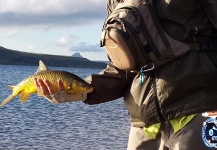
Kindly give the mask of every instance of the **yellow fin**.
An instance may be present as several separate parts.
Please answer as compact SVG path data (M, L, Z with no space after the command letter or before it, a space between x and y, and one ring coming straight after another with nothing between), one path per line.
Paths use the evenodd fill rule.
M6 104L14 98L16 96L13 96L12 94L10 95L5 99L4 99L0 105L0 107L4 106Z
M12 92L15 86L7 85L6 86L12 90Z
M24 91L22 91L20 95L20 99L21 103L25 103L28 98L29 98L30 95L31 94Z
M68 93L72 94L77 93L75 90L71 89L66 89L65 92Z

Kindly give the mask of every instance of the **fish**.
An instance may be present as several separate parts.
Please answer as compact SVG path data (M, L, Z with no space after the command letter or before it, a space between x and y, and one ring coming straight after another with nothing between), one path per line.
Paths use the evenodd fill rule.
M36 72L32 75L26 78L16 85L15 86L7 85L6 86L12 90L12 94L10 95L5 99L1 102L0 107L4 106L6 104L19 95L20 95L20 99L21 103L25 103L32 93L33 94L38 94L38 96L43 96L42 91L38 90L34 80L35 78L45 80L45 79L49 80L56 90L57 91L59 90L58 81L62 79L64 87L64 92L69 93L89 93L93 91L93 88L91 84L87 83L87 82L76 75L72 73L66 71L58 70L52 70L48 69L46 65L40 60L39 61L39 66Z

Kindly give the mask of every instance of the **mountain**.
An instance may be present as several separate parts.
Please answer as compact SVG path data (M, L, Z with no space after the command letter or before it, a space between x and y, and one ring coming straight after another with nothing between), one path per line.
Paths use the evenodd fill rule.
M54 55L42 54L30 53L13 50L7 49L3 47L0 47L0 64L13 65L23 65L38 66L39 60L41 60L48 66L67 67L86 68L105 68L107 64L98 62L92 61L91 61L85 58L81 58L68 56L60 56Z
M72 56L72 57L83 58L80 53L74 53Z

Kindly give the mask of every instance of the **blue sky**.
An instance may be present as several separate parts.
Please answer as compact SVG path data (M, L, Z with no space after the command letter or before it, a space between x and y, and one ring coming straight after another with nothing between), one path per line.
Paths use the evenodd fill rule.
M104 48L99 48L100 37L103 23L106 16L106 0L33 0L0 0L0 42L0 46L10 49L27 52L42 53L46 54L63 55L69 56L76 52L80 52L82 56L91 60L108 60Z

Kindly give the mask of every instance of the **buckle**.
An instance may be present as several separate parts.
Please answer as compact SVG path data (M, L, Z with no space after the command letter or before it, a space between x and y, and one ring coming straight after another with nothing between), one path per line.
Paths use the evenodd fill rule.
M150 63L144 66L140 69L140 84L141 86L144 82L144 78L145 72L147 72L155 69L155 67L154 63Z

